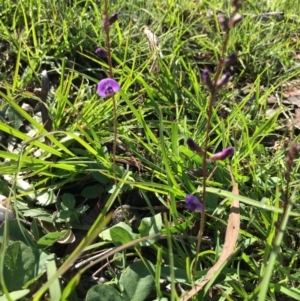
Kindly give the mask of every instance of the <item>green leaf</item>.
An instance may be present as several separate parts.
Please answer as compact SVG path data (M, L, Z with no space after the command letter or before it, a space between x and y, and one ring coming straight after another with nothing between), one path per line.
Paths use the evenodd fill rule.
M300 290L294 287L288 287L287 285L279 284L275 283L277 284L271 284L271 287L275 286L274 287L276 292L279 292L286 295L295 300L300 300Z
M79 214L83 214L85 212L89 209L89 206L88 205L84 205L76 208L76 212Z
M110 180L109 177L108 177L104 175L99 172L92 172L92 176L94 179L102 184L106 184L109 183Z
M124 290L124 296L126 301L141 301L145 300L152 290L154 286L154 279L151 273L155 274L154 273L154 267L150 262L146 261L147 267L145 265L142 261L138 261L140 262L135 262L126 268L123 272L120 278L120 283Z
M131 227L124 222L121 222L116 225L110 228L103 231L99 234L99 237L104 240L112 241L113 240L111 236L111 230L116 227L120 227L127 231L127 232L131 233L132 237L135 238L135 234L132 231Z
M101 300L102 301L124 301L124 300L121 296L118 291L111 286L103 284L98 284L89 289L85 301L97 301Z
M138 229L141 234L141 236L147 236L155 234L160 232L162 228L162 221L161 214L157 214L153 217L154 216L151 217L143 218L140 225ZM151 244L156 243L154 242L158 239L157 238L153 238L146 241L139 243L143 246L148 246Z
M65 210L70 210L74 209L75 205L75 199L73 195L69 193L64 193L62 196L61 203L61 205L60 203L62 209Z
M40 220L45 221L51 223L53 222L53 218L51 214L50 214L46 211L41 208L30 208L32 209L25 210L23 211L23 215L26 217L32 217L32 218L36 217Z
M10 189L7 182L2 180L0 180L0 194L5 195L3 196L8 196L10 192Z
M28 192L27 197L31 200L35 200L36 196L35 197L34 189L33 185L29 183L29 182L22 179L17 179L16 182L16 188L21 192Z
M89 186L84 188L81 193L81 196L85 198L90 199L97 198L99 196L100 190L98 189L100 189L99 185L95 185L93 186Z
M37 264L37 260L36 255L31 248L27 246L21 242L15 242L7 247L5 250L4 260L3 275L8 290L13 291L21 289L23 285L35 276L35 268Z
M123 251L123 253L119 252L118 252L114 254L113 258L113 262L114 266L115 266L119 269L124 269L126 265L126 257L124 253Z
M179 268L175 268L173 269L175 278L174 281L177 283L188 283L189 281L189 277L187 276L187 272L185 269ZM165 266L161 268L161 278L166 279L169 281L171 281L170 274L171 276L171 273L170 266Z
M60 284L58 276L51 284L49 288L49 290L50 296L52 301L60 301L61 299L61 289ZM47 258L47 263L46 267L47 273L47 278L49 279L56 273L57 269L55 256L54 254L50 254Z
M10 298L13 300L18 300L24 297L30 293L30 290L28 289L22 289L24 290L20 290L14 291L9 293ZM0 297L0 301L6 301L8 300L5 295L4 295Z
M14 128L19 129L23 124L24 119L23 118L20 114L11 107L9 106L6 111L5 115L6 119L10 122L8 123L14 127Z
M62 210L58 213L57 218L64 220L70 218L72 214L72 211L66 210Z
M31 137L30 137L8 125L5 123L0 122L0 131L3 131L20 139L24 141L32 140L31 139ZM35 140L31 142L33 143L32 144L54 155L61 157L62 155L61 153L52 147L45 144L39 141Z
M61 232L54 232L48 233L42 237L38 240L37 245L40 248L46 248L52 245L59 240L65 236L68 231L66 230L65 230Z
M24 227L20 224L19 224L17 220L10 220L6 221L8 228L9 234L8 232L9 241L10 243L18 241L22 242L28 246L35 246L35 242L33 241L32 237ZM3 243L4 223L3 223L0 228L0 243Z
M68 281L66 286L63 291L62 294L61 300L64 301L70 300L72 298L68 297L73 295L76 290L76 288L78 284L80 281L80 276L81 276L78 272L72 279ZM77 299L76 297L75 301Z
M130 231L127 230L122 227L118 226L117 226L110 229L110 233L112 240L115 245L122 245L131 241L135 239L135 235L130 228Z
M39 204L43 206L48 206L48 205L56 203L57 200L55 194L54 194L52 189L48 189L47 192L43 192L39 194L36 198Z
M40 228L38 223L36 219L32 219L32 221L30 227L30 231L34 237L34 238L36 241L41 237L43 236L43 233L41 228Z

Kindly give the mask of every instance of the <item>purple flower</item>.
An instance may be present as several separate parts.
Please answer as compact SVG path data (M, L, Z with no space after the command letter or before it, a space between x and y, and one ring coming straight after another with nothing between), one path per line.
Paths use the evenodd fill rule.
M120 86L116 80L110 78L106 78L104 79L103 79L98 83L97 92L100 97L107 97L114 94L120 90Z
M203 207L201 203L198 199L198 198L192 195L187 195L185 199L186 201L185 208L193 212L193 211L198 210L198 211L202 211Z
M230 156L234 153L234 147L231 146L225 149L220 152L214 154L210 157L210 161L224 160L225 159Z
M105 49L101 48L97 48L95 51L96 54L100 57L107 57L108 55L107 51Z

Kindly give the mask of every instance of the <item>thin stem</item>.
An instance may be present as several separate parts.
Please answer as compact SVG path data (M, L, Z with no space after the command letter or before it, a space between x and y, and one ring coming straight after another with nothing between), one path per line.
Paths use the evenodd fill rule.
M223 62L228 43L229 37L229 31L227 31L224 40L222 48L221 55L216 71L213 83L213 88L210 93L210 98L208 112L208 117L205 138L205 144L204 148L202 168L203 172L202 205L203 205L201 213L200 227L197 235L197 239L196 254L199 254L205 225L205 219L206 197L206 186L207 176L206 172L207 162L207 152L209 140L209 134L211 126L211 122L212 112L216 94L217 92L216 85L222 71ZM198 256L197 256L194 263L193 272L193 277L195 277L198 259Z
M109 69L109 74L110 78L113 78L112 62L111 55L110 39L109 32L109 16L108 9L109 5L108 4L108 0L104 0L104 29L106 38L107 54L108 63ZM117 185L116 166L116 157L117 137L117 130L118 126L117 115L117 108L116 101L114 95L112 95L113 109L114 124L113 125L114 136L113 145L113 171L114 175L115 185Z

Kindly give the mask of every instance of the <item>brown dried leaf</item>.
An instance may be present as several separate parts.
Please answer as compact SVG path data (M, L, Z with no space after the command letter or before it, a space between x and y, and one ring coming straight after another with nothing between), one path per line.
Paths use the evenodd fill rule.
M300 109L298 108L296 109L295 110L295 117L292 119L288 119L287 121L287 125L290 131L291 131L295 128L300 129Z
M225 240L222 252L218 260L214 266L210 268L206 275L204 279L191 290L188 294L181 298L181 301L187 301L199 292L216 274L218 274L233 253L238 236L240 227L240 217L239 200L233 199L231 205L230 213L227 227L226 231ZM233 187L232 192L236 194L239 194L238 186L235 181L231 171L230 171L232 182Z

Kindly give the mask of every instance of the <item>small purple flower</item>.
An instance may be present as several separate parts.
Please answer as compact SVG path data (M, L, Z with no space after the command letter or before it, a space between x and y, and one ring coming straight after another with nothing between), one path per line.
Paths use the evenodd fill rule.
M187 209L193 212L194 211L196 210L201 211L203 210L203 207L201 203L198 199L198 198L192 195L187 195L185 199L186 202L185 207Z
M210 157L210 161L224 160L228 157L232 155L234 152L234 147L231 146L225 149L220 152L214 154Z
M107 57L108 55L107 51L105 49L101 48L97 48L95 51L96 54L100 57Z
M103 79L98 83L97 92L100 97L107 97L114 94L120 90L120 86L116 80L110 78L106 78L104 79Z

